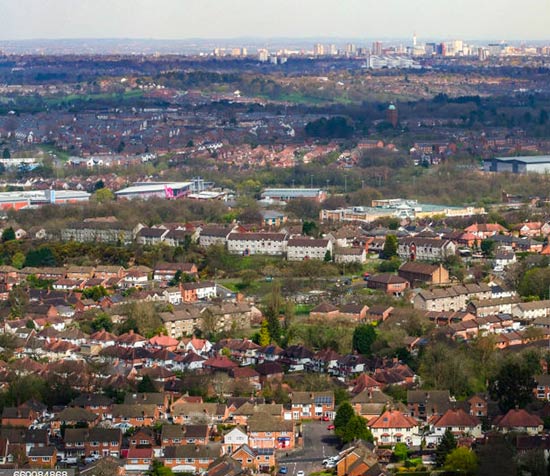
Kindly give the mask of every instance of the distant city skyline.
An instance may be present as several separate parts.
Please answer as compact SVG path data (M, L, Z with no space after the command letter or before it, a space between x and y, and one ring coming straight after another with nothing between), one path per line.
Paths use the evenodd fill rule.
M537 0L525 0L520 3L510 0L456 0L452 2L437 0L418 0L414 2L403 0L341 0L337 2L324 0L18 0L0 0L0 17L2 21L0 40L94 38L148 38L172 40L195 38L199 39L258 38L411 38L415 32L420 40L427 38L485 40L550 40L547 24L550 14L550 3Z

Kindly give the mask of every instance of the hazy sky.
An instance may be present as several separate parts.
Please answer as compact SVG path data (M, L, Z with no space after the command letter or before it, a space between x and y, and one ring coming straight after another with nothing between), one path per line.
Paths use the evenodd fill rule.
M410 37L415 30L418 37L480 39L550 39L550 0L272 0L0 0L0 39L67 38L139 38L182 39L195 37L208 38L227 38L248 36L261 37L334 37L374 38Z

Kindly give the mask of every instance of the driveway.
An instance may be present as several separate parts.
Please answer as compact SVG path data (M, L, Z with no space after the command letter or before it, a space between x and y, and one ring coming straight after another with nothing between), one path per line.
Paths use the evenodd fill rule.
M339 439L335 436L333 431L327 430L328 422L312 422L303 424L303 431L304 443L303 448L289 453L287 457L284 453L280 453L277 458L278 466L287 466L289 476L295 476L300 469L307 475L313 472L323 469L322 463L323 459L337 455L338 451L337 447L339 443Z

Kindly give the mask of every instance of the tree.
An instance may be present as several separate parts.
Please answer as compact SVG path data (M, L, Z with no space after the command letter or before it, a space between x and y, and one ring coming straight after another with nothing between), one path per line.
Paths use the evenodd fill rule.
M42 248L31 250L27 253L24 266L27 267L35 267L56 266L57 263L52 251L49 247L42 247Z
M158 391L153 381L150 376L146 375L144 375L142 379L138 384L137 389L138 392L143 393L154 393Z
M279 318L282 305L283 304L280 289L280 285L278 282L274 281L271 288L271 292L268 296L264 312L268 325L269 334L272 340L278 343L280 343L282 335L281 327Z
M374 441L373 436L370 430L367 426L366 419L358 415L353 415L349 420L346 425L342 428L340 430L336 429L336 433L341 439L344 444L346 444L358 439L367 441L372 442Z
M397 443L394 448L393 453L396 458L400 461L405 461L408 457L409 450L407 445L404 443Z
M445 465L447 457L457 446L455 437L449 429L447 429L444 434L439 444L436 449L435 459L437 467L442 467Z
M486 239L481 242L481 250L484 254L484 255L488 257L492 256L495 248L496 244L494 240Z
M342 431L346 426L350 420L355 414L354 410L349 402L344 402L339 406L334 419L334 425L336 431Z
M150 476L173 476L173 471L168 467L163 466L163 464L159 461L154 459L151 470L146 473Z
M269 333L268 324L267 320L264 319L261 324L261 328L259 334L258 344L263 347L269 345L271 341L271 338Z
M9 149L8 148L4 148L2 154L2 158L5 159L9 159L11 158L11 154Z
M524 364L511 360L509 360L502 365L499 371L494 378L490 381L489 390L491 397L497 401L502 412L506 412L516 407L524 407L532 400L533 396L532 391L536 384L534 380L532 371Z
M109 315L104 313L100 313L96 318L94 318L91 324L92 329L97 332L97 331L104 330L110 333L113 329L113 322Z
M12 226L7 228L2 231L2 242L6 242L15 240L16 238L15 232Z
M389 259L397 255L398 244L397 237L394 235L387 235L385 241L382 254L385 259Z
M104 187L96 190L93 195L93 198L96 202L101 203L109 202L113 200L114 200L115 196L113 192L109 189Z
M18 269L22 269L25 261L25 255L21 252L20 251L15 253L12 257L11 262L12 266Z
M361 354L366 355L370 355L372 346L376 339L376 332L373 326L369 324L361 324L355 328L353 333L352 344L353 349Z
M10 309L10 313L11 317L20 317L24 314L26 306L28 305L29 299L28 295L24 288L20 286L15 286L9 293L8 297L8 301Z
M468 476L472 476L476 473L478 465L477 458L473 451L465 447L457 447L446 456L444 468L451 471L457 471Z
M332 258L330 250L327 249L324 258L324 262L331 262L332 260Z
M315 222L313 221L307 221L307 220L303 222L302 227L302 233L303 235L312 236L316 236L318 233L318 228Z

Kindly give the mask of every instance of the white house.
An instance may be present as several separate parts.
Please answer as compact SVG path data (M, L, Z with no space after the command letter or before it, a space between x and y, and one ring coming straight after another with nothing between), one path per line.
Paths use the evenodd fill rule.
M332 257L333 247L331 240L325 239L316 239L299 237L289 239L287 245L287 259L290 261L301 261L307 259L324 260L328 250Z
M456 254L456 246L452 241L440 239L430 238L407 237L399 239L398 246L398 254L400 258L409 260L434 261L444 260L445 258Z
M449 429L453 434L457 438L468 436L477 438L482 436L482 425L478 418L465 412L463 409L449 409L442 415L434 418L430 424L430 433L425 437L428 444L432 443L435 445L439 444L446 430Z
M224 436L223 445L223 450L225 454L230 454L239 447L243 445L248 445L248 436L244 430L237 426L230 431Z
M397 443L404 443L410 446L419 446L422 439L420 435L419 423L413 418L405 415L400 411L391 409L386 411L378 417L372 418L368 423L368 427L371 429L376 445L393 445Z
M227 246L228 252L233 254L250 255L258 254L280 256L284 254L286 247L286 234L282 233L230 233L227 238Z
M337 263L360 263L362 264L366 262L366 251L364 248L356 247L350 247L348 248L336 248L334 254L334 261Z

